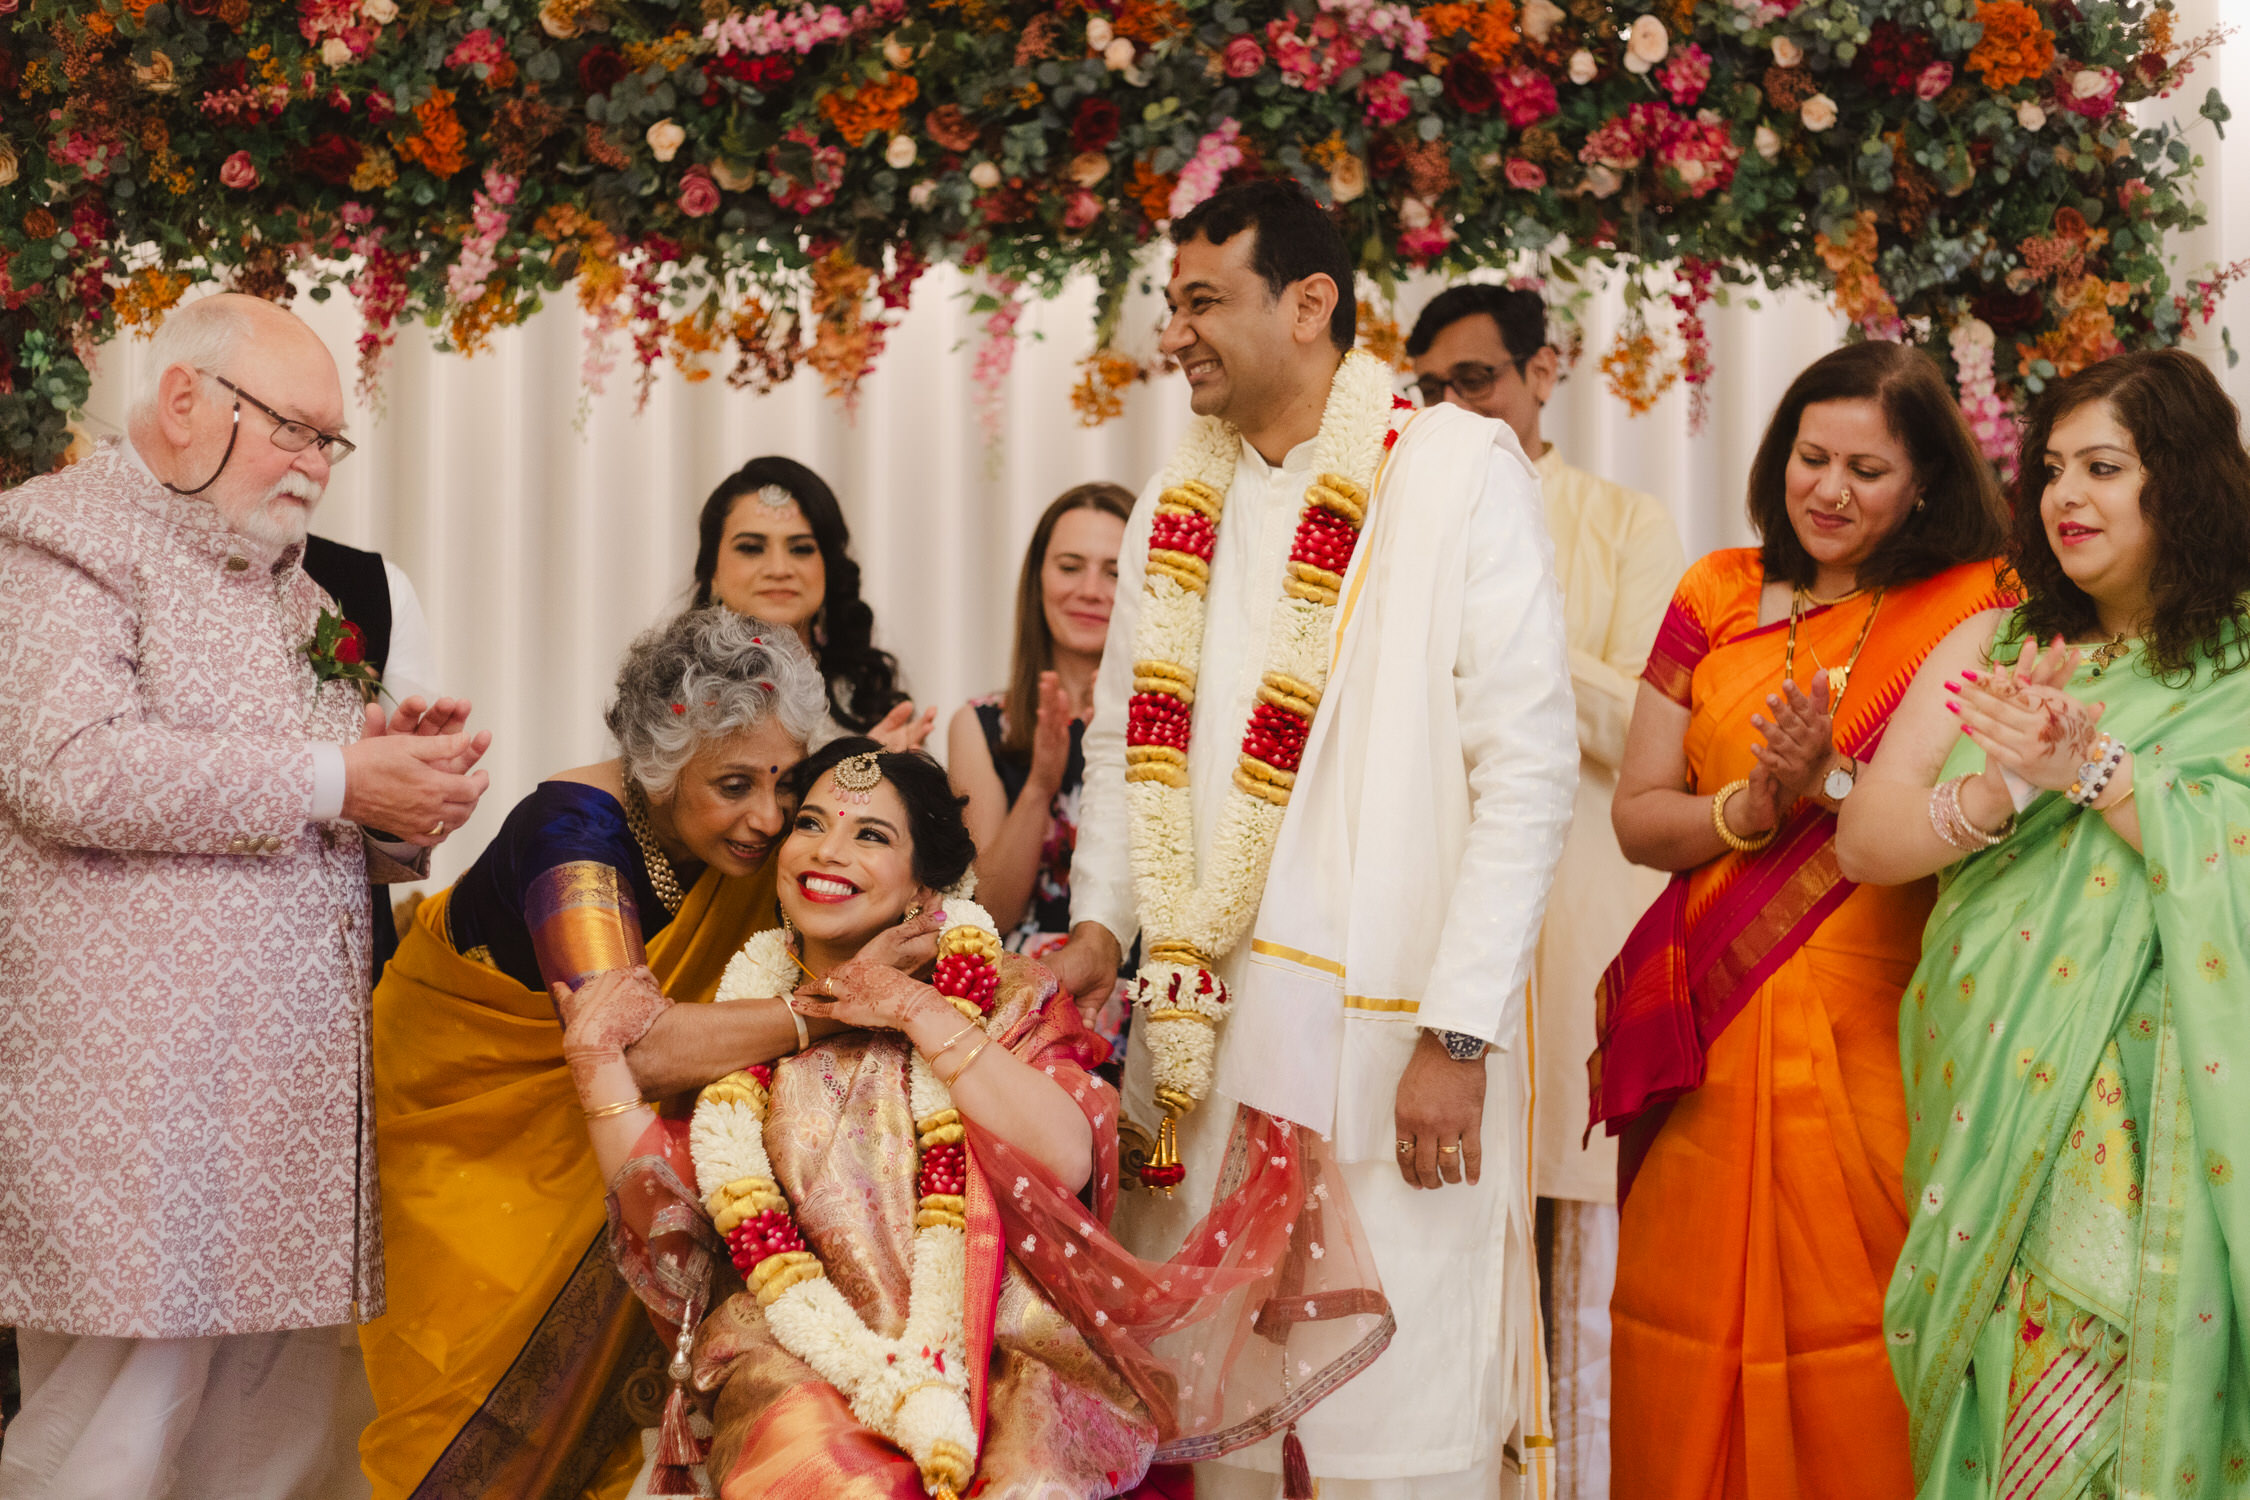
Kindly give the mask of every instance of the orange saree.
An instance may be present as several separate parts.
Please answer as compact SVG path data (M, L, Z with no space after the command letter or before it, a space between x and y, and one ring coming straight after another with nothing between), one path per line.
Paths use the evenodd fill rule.
M1613 1302L1613 1497L1618 1500L1912 1495L1905 1412L1891 1375L1881 1324L1884 1293L1907 1224L1900 1171L1908 1133L1897 1052L1897 1004L1917 961L1932 886L1854 887L1836 867L1833 815L1811 802L1799 806L1766 850L1723 857L1675 879L1602 981L1599 1049L1591 1063L1595 1116L1622 1140L1620 1260ZM1683 579L1644 677L1693 713L1685 744L1694 790L1706 796L1754 769L1752 716L1783 680L1787 622L1756 623L1763 574L1755 548L1710 554ZM1960 620L2005 601L1988 562L1887 591L1837 709L1836 744L1864 761L1924 656ZM1797 681L1849 660L1875 600L1864 594L1808 614L1798 630Z

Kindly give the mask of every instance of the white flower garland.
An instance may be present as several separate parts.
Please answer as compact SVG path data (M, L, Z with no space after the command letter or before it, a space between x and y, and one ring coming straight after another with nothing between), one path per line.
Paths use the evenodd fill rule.
M927 1494L949 1500L966 1490L976 1470L979 1442L970 1411L965 1329L964 1131L947 1089L918 1051L912 1051L908 1089L921 1152L907 1322L897 1339L876 1336L839 1292L798 1235L763 1143L771 1069L763 1066L727 1075L702 1091L691 1123L689 1143L699 1190L758 1300L776 1340L842 1393L860 1422L902 1448L918 1465ZM1000 940L990 914L971 900L948 895L943 904L949 923L940 937L939 989L969 1018L981 1022L991 1002ZM800 975L784 932L759 932L730 961L715 997L721 1002L788 996Z
M1182 1179L1172 1138L1174 1121L1209 1094L1227 993L1213 971L1248 931L1262 894L1304 738L1328 678L1334 609L1383 458L1393 437L1392 372L1380 361L1356 351L1341 362L1311 454L1313 474L1284 585L1271 616L1267 661L1229 793L1223 801L1209 866L1199 872L1186 749L1202 653L1209 564L1241 441L1236 428L1214 417L1193 424L1168 467L1150 539L1148 566L1134 642L1134 694L1127 739L1131 863L1146 947L1136 989L1164 1123L1155 1157L1142 1180L1168 1189Z

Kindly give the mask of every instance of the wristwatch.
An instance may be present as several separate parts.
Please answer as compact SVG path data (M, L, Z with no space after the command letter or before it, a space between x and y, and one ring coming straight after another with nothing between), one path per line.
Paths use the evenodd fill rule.
M1487 1044L1482 1038L1462 1032L1425 1028L1431 1036L1438 1040L1450 1057L1459 1061L1473 1061L1483 1057Z
M1822 782L1822 791L1831 802L1842 803L1854 788L1859 765L1856 759L1847 756L1836 766L1828 771Z

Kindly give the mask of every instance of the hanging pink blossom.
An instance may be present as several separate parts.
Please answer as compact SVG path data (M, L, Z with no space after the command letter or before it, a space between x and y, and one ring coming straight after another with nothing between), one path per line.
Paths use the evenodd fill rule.
M996 277L989 286L998 304L985 318L972 370L975 402L988 444L997 445L1003 432L1005 415L1005 381L1012 368L1017 338L1016 326L1024 310L1018 282Z
M1237 141L1240 134L1240 123L1230 118L1202 137L1191 160L1182 168L1167 206L1168 217L1176 221L1218 191L1226 172L1241 164L1243 156Z
M836 5L828 4L749 12L735 11L705 26L702 35L722 58L737 51L754 55L787 54L803 56L825 43L839 40L895 22L905 13L905 0L872 0L847 12Z
M448 298L460 307L473 304L484 294L490 276L497 266L496 252L509 224L509 209L517 194L519 180L492 167L486 168L482 189L473 196L471 233L463 243L461 255L447 271Z
M1973 317L1955 325L1948 336L1955 363L1960 408L1983 455L2013 477L2019 433L2014 416L1997 390L1994 375L1995 334L1989 325Z

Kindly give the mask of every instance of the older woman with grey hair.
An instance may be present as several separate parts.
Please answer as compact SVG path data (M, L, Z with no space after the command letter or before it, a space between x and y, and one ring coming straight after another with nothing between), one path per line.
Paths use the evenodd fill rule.
M621 754L547 779L515 807L492 843L456 885L424 902L375 995L374 1093L390 1307L361 1333L378 1414L361 1439L362 1463L380 1494L465 1496L578 1493L620 1464L639 1467L638 1432L656 1413L635 1409L633 1371L655 1347L650 1327L607 1255L603 1181L594 1161L555 1002L605 971L624 970L676 1001L710 1001L728 958L777 919L771 859L789 811L779 779L825 731L826 689L797 633L716 607L693 610L639 638L627 653L606 718ZM624 1048L639 1095L655 1102L688 1093L731 1071L796 1052L830 1023L804 1020L780 1000L720 1006L677 1004ZM890 928L861 955L912 968L935 955L935 916Z

